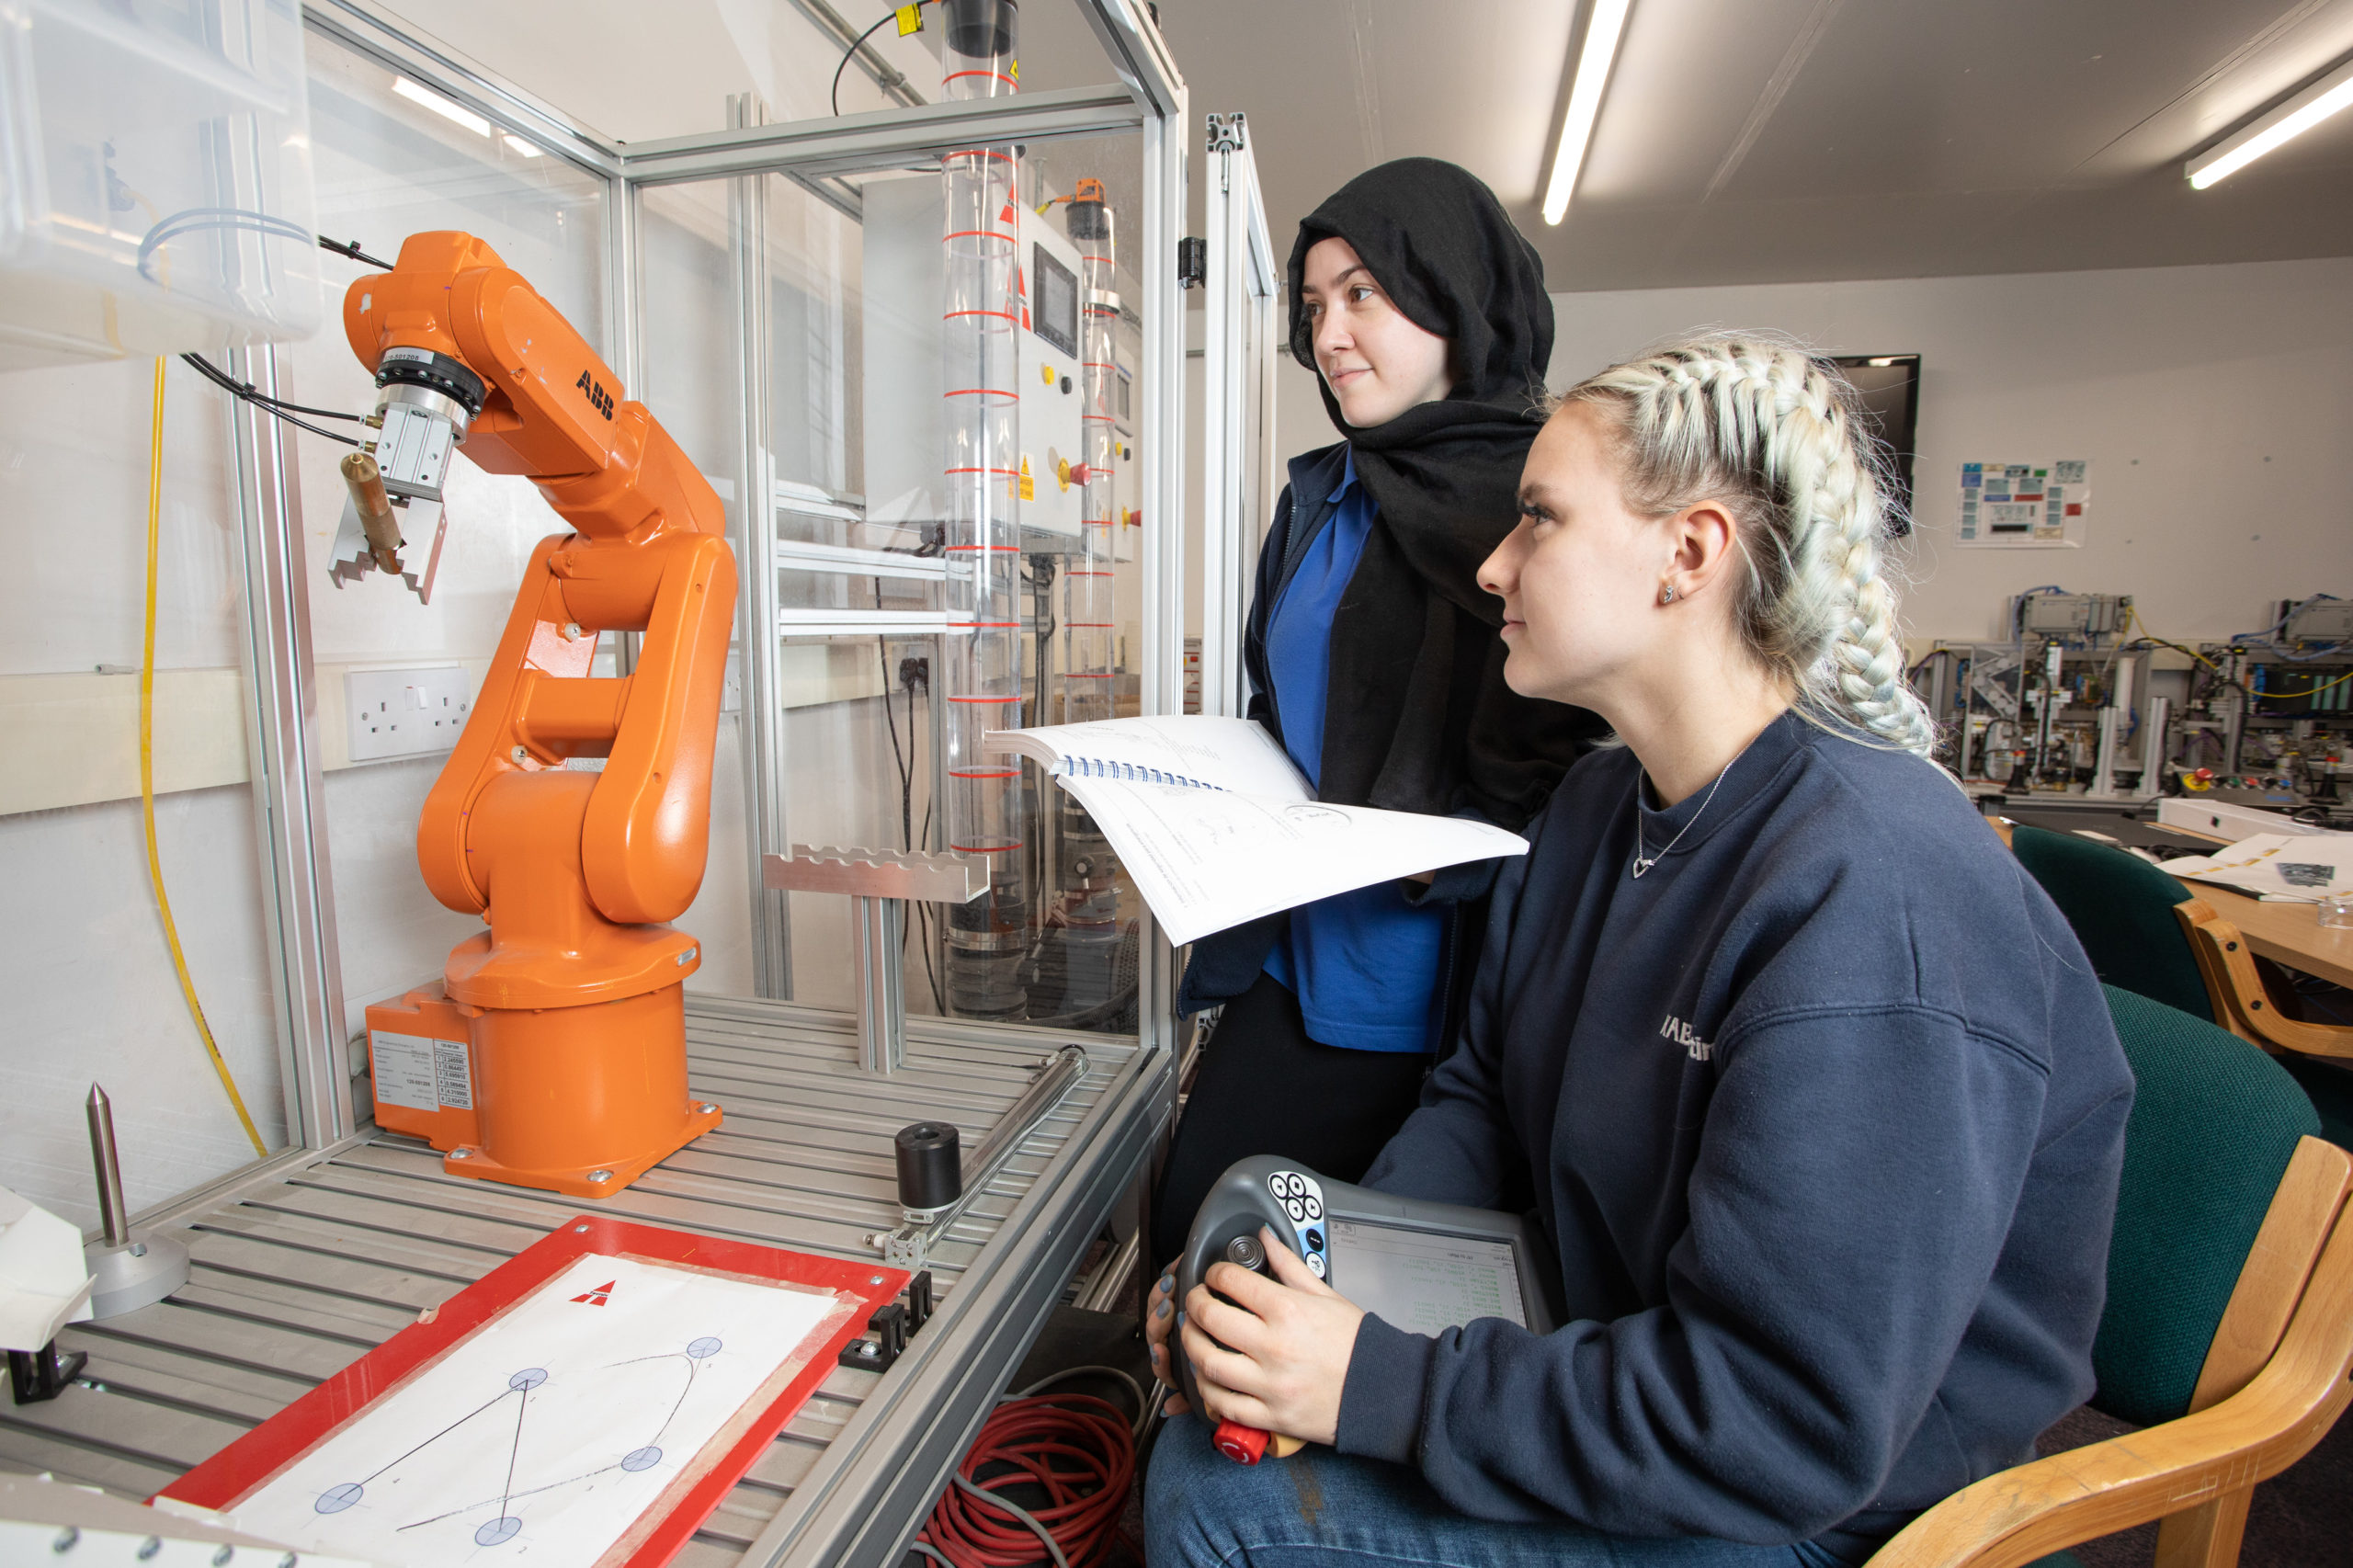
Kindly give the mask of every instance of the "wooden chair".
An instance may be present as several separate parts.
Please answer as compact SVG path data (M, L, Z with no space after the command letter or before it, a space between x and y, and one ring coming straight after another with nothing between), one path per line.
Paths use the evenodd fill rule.
M2353 1027L2313 1024L2286 1016L2238 927L2200 898L2191 897L2175 905L2175 913L2190 944L2208 993L2215 1004L2216 1021L2258 1046L2319 1057L2353 1061Z
M2075 1562L2062 1548L2159 1519L2158 1568L2230 1568L2236 1562L2253 1487L2308 1453L2353 1397L2353 1156L2319 1138L2313 1108L2277 1063L2222 1029L2112 985L2108 998L2139 1085L2130 1124L2106 1305L2095 1349L2096 1407L2143 1429L2028 1463L1980 1481L1926 1512L1871 1559L1871 1568L1997 1568Z
M2218 1024L2269 1051L2291 1053L2283 1063L2311 1096L2323 1119L2325 1137L2353 1146L2353 1074L2306 1057L2353 1062L2353 1028L2307 1024L2280 1012L2279 998L2286 987L2267 990L2261 968L2235 927L2200 898L2184 899L2181 884L2145 860L2097 842L2020 824L2009 833L2013 852L2065 915L2101 980Z

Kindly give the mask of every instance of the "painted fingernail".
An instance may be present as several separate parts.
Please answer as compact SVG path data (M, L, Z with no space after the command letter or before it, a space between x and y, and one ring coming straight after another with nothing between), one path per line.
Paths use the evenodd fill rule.
M1154 1319L1165 1318L1168 1316L1172 1309L1171 1303L1165 1301L1158 1304L1154 1311Z
M1158 1279L1156 1288L1159 1292L1165 1294L1173 1293L1174 1282L1173 1274L1165 1274Z

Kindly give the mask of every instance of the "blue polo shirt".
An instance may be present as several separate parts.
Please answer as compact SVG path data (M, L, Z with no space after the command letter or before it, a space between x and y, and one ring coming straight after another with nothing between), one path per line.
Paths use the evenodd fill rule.
M1396 1052L1427 1051L1436 1036L1445 914L1409 905L1396 881L1385 881L1298 907L1266 961L1265 971L1297 995L1310 1039L1335 1047ZM1318 788L1328 685L1331 630L1338 606L1360 559L1377 507L1356 480L1351 453L1336 499L1337 512L1313 541L1280 594L1267 628L1267 658L1287 753L1311 783Z

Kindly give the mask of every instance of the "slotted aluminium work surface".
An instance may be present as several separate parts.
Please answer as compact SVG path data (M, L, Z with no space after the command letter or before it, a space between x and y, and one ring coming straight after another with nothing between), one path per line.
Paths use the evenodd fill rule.
M685 1568L734 1564L882 1564L930 1505L1084 1252L1141 1167L1167 1108L1167 1053L1122 1040L1018 1028L969 1029L911 1018L906 1068L887 1077L859 1072L852 1017L786 1003L690 997L687 1007L692 1090L726 1107L724 1123L601 1204L443 1175L440 1159L416 1141L371 1131L322 1153L278 1160L190 1204L168 1222L194 1255L190 1282L167 1301L62 1335L62 1346L89 1352L84 1382L46 1405L0 1405L0 1468L49 1472L142 1499L585 1208L635 1221L865 1261L881 1257L867 1238L898 1221L891 1134L916 1119L951 1119L972 1149L1051 1050L1078 1039L1088 1055L1087 1073L972 1200L929 1256L940 1308L889 1373L836 1369L676 1561Z

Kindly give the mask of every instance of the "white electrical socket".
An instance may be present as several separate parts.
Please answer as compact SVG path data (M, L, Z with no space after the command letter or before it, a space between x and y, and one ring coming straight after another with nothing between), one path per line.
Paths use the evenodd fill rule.
M476 694L475 682L462 665L352 671L347 676L350 761L356 762L448 752L457 744Z

